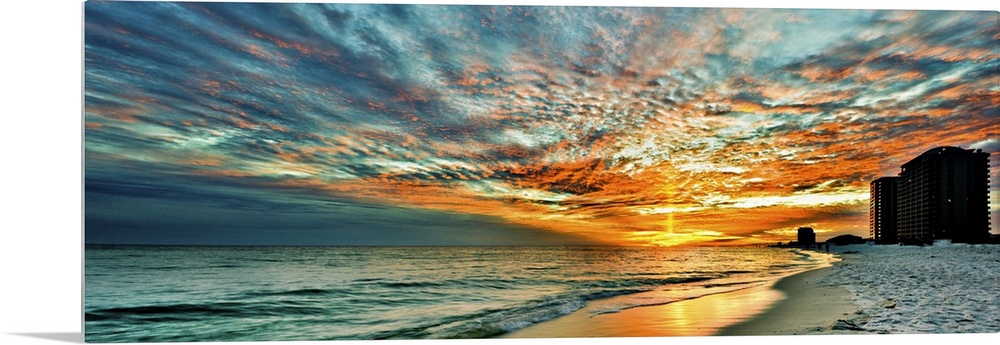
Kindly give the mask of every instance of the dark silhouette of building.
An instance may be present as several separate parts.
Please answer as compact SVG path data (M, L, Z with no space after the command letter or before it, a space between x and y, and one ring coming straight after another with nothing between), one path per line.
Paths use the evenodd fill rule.
M808 246L816 244L816 237L813 229L809 227L798 227L797 241L797 245Z
M869 223L870 237L878 244L883 244L898 243L897 234L897 207L896 196L897 186L899 179L898 177L881 177L871 182L870 187L870 214Z
M931 243L936 239L949 239L954 242L979 243L988 241L990 235L989 208L989 188L988 153L978 150L970 150L954 147L939 147L930 150L902 165L900 175L895 178L880 178L871 183L870 230L875 241L883 243ZM895 204L895 212L889 211L889 204ZM893 222L895 239L890 238Z

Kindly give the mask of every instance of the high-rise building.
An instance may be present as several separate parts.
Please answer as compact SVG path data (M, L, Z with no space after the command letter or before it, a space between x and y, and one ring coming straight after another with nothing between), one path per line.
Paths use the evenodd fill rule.
M904 242L932 243L936 239L949 239L955 242L978 243L987 241L990 235L989 206L989 154L980 150L970 150L954 147L939 147L930 150L904 164L898 177L877 179L871 183L870 228L873 239L878 243L881 236L881 243ZM891 224L895 224L894 239L889 236L893 233ZM896 212L890 212L893 203Z
M978 150L969 150L953 147L937 147L902 165L898 195L898 222L897 229L899 238L929 242L935 239L950 239L956 242L986 242L989 236L989 203L988 198L989 188L988 153Z
M807 246L812 245L816 243L816 236L813 228L807 227L799 227L797 235L797 240L798 245Z
M871 239L878 244L883 244L898 243L897 234L896 193L899 177L881 177L871 182L870 187L870 222L869 227Z

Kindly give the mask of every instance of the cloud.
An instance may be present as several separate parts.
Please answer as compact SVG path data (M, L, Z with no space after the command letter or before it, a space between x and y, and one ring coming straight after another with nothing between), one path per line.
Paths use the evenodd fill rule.
M995 53L997 30L994 12L622 8L224 3L86 3L84 108L87 186L108 203L88 206L88 213L107 215L105 207L136 198L159 200L181 213L184 207L171 195L183 195L219 210L279 198L273 206L292 205L299 196L383 207L387 215L438 212L483 217L520 229L531 227L560 238L589 238L612 243L641 243L663 228L664 217L674 214L673 230L711 241L764 242L776 239L758 230L799 223L838 224L832 231L862 231L865 225L838 221L833 209L860 208L870 179L895 172L903 161L936 146L984 146L996 158L999 148L985 144L1000 131L994 119L1000 114L994 75L1000 63ZM144 186L112 186L115 177L136 176L142 170L165 182L143 196ZM743 230L730 226L736 220L760 222ZM154 217L164 232L169 233L169 221ZM232 206L215 200L241 200ZM308 219L335 219L303 214Z

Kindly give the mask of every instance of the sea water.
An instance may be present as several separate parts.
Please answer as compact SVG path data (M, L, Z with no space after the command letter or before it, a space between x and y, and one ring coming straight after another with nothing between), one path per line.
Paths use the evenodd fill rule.
M806 252L773 248L714 248L570 247L262 247L86 246L85 251L84 313L86 342L161 342L373 339L479 338L496 336L576 311L586 306L595 314L612 313L629 308L662 304L759 285L773 277L817 266L823 260Z

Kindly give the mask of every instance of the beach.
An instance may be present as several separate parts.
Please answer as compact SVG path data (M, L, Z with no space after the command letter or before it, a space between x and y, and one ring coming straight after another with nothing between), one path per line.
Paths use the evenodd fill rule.
M588 315L586 309L507 334L511 338L568 337L703 336L714 336L888 334L996 333L1000 330L1000 303L993 297L1000 287L996 265L1000 258L1000 246L953 244L942 242L934 246L920 247L853 245L830 248L831 252L843 260L832 265L781 277L750 288L661 305L635 308L611 314Z
M776 300L767 300L772 303L763 313L757 314L740 322L726 326L719 330L715 335L795 335L823 333L835 327L838 320L845 319L859 310L853 304L850 292L842 286L826 286L821 281L831 272L832 268L821 268L794 275L780 280L771 286L771 293L782 296Z
M714 336L996 333L1000 330L1000 302L994 298L1000 279L996 266L1000 259L1000 246L939 243L930 247L857 245L831 248L831 252L785 248L483 247L315 247L88 246L87 252L85 323L87 342L320 340L506 338L699 337ZM268 322L266 330L254 322Z
M584 309L563 317L519 330L506 335L511 338L571 337L643 337L676 336L751 335L784 335L813 333L855 311L850 302L850 292L841 287L818 286L818 281L830 272L830 265L811 270L774 278L752 287L725 293L721 293L662 305L633 308L610 314L593 315Z

